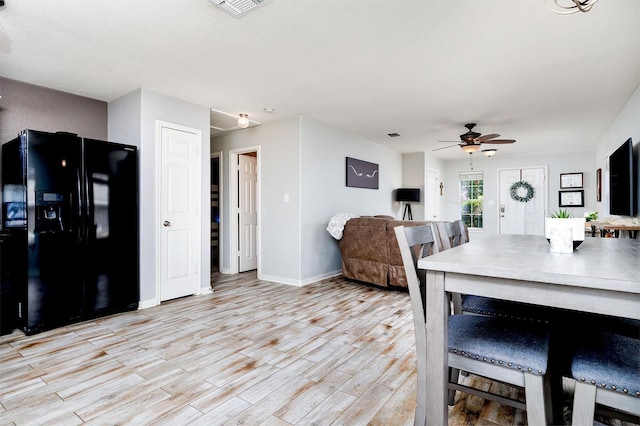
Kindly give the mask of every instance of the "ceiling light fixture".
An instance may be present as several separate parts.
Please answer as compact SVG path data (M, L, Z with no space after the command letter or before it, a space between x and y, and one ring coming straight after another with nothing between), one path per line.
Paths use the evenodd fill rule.
M590 11L592 7L598 0L544 0L547 7L554 12L558 14L570 14L578 12L586 12Z
M238 123L238 127L242 128L246 128L249 127L250 122L249 124L248 114L243 113L239 114Z
M480 149L480 144L463 144L465 145L461 145L461 148L465 153L472 154Z
M491 157L497 152L497 149L484 149L486 150L482 150L482 152L485 156L490 158Z

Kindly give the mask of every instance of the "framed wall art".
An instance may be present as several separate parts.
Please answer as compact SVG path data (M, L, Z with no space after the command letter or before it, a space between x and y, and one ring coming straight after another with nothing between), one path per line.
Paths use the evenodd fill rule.
M584 207L584 190L575 190L573 191L559 191L559 207Z
M564 174L560 174L560 189L571 188L583 188L583 173L566 173Z
M346 187L353 187L373 189L379 189L379 165L374 163L364 161L348 157L346 157Z
M601 186L602 188L602 170L603 169L599 168L596 171L596 201L599 202L601 201L602 193Z

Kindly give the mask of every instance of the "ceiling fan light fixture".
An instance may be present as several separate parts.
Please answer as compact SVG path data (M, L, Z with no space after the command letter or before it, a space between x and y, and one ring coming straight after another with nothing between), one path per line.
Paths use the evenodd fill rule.
M484 149L486 150L482 150L482 152L485 156L490 158L491 157L497 152L497 149Z
M580 12L586 12L590 11L593 6L598 0L544 0L545 5L553 12L559 14L570 14Z
M238 123L238 127L242 128L246 128L249 127L249 123L248 114L242 113L239 114Z
M467 145L462 145L461 148L465 153L472 154L480 149L480 144L465 144Z

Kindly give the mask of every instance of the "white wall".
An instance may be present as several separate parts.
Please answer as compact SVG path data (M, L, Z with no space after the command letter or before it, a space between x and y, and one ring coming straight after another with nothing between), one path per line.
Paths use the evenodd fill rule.
M414 220L433 220L426 217L427 211L426 204L427 196L426 192L430 190L427 186L428 170L430 168L439 171L441 180L444 174L445 163L442 161L424 152L417 152L415 153L408 153L402 154L402 187L419 187L421 190L421 199L420 203L412 203L412 214ZM402 218L404 208L400 206L400 211L395 215L398 219ZM442 210L443 198L438 195L436 198L440 204L439 210ZM437 194L441 193L438 188Z
M341 273L341 258L337 243L326 230L330 218L337 212L350 212L361 215L387 214L396 215L400 205L392 200L392 191L401 184L401 155L360 138L307 117L299 117L228 133L212 138L211 150L224 152L222 196L224 200L229 200L229 152L247 147L259 147L260 227L259 278L294 285L303 285ZM380 164L380 190L346 187L346 157L352 157ZM228 202L223 202L222 211L223 272L229 272L229 257L230 237L228 222L230 213ZM290 201L285 202L285 193Z
M636 155L636 161L640 164L640 151L639 147L640 139L640 86L638 86L616 119L604 135L599 140L596 153L596 168L601 168L603 180L602 189L602 202L596 204L595 210L599 211L601 218L609 215L609 185L608 162L608 156L624 142L629 138L632 138ZM640 212L640 182L638 182L638 194L637 198Z
M550 210L558 209L558 193L560 189L560 173L582 172L584 177L585 207L572 209L575 216L581 217L585 211L596 210L596 185L594 152L583 152L548 155L543 154L518 157L502 155L499 151L493 158L487 158L481 155L473 158L473 171L484 173L484 233L498 233L498 169L513 169L525 167L548 166L548 206ZM445 173L441 176L444 188L441 220L455 220L460 218L459 195L459 172L470 171L468 154L461 153L463 159L455 161L446 161L445 166Z
M231 212L229 204L230 151L250 147L259 147L258 166L259 170L258 182L260 199L258 201L259 215L261 222L258 231L260 235L258 251L260 278L285 283L297 283L299 278L300 252L300 175L299 118L293 118L223 134L212 138L211 143L212 152L222 151L222 171L221 240L222 272L230 272L230 253L231 241L230 228ZM284 201L284 193L289 194L289 203Z
M210 173L209 108L193 104L146 89L139 89L109 103L108 110L108 131L110 139L139 147L140 209L140 298L142 307L152 306L160 302L157 292L157 280L158 260L156 256L158 227L156 215L157 200L156 195L156 161L157 157L156 124L158 120L196 129L202 131L202 144L203 150L201 170L202 182L201 204L203 237L201 247L201 285L201 291L206 291L210 286L210 196L209 191Z
M402 154L402 178L401 187L406 188L419 188L421 192L419 203L411 203L411 209L413 220L425 220L426 213L425 204L426 196L425 192L426 184L426 177L425 152L410 153ZM404 212L404 207L400 207L401 211L397 218L401 219Z
M326 230L327 225L332 216L339 212L346 212L362 215L375 215L380 214L396 216L400 207L393 197L393 191L402 185L402 159L400 154L343 131L307 117L301 117L300 125L301 155L300 165L301 187L301 265L300 278L301 284L310 283L341 272L341 257L337 242ZM379 190L346 187L346 156L369 162L379 164Z

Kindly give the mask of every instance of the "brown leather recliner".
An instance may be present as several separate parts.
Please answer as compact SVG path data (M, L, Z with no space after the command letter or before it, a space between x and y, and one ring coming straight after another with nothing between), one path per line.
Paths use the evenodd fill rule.
M390 216L377 216L375 217L361 217L348 220L344 227L343 235L339 242L342 258L342 271L344 277L385 287L391 286L396 287L408 287L402 260L395 234L393 229L397 226L414 226L428 224L428 221L409 221L395 220Z

